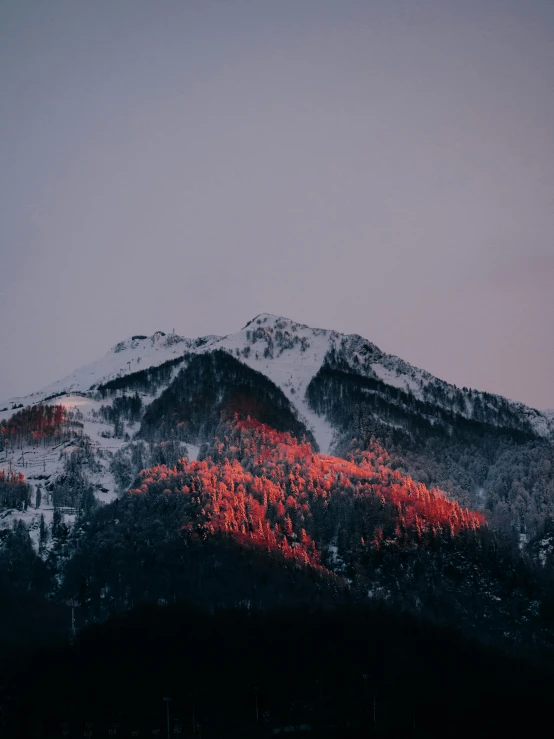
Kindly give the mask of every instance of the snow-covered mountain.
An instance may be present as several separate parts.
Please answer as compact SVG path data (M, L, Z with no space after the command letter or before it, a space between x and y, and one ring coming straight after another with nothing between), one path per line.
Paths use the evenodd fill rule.
M398 357L381 351L378 347L359 335L345 335L332 330L313 328L282 317L264 313L252 319L238 332L221 337L213 335L192 339L159 331L151 336L134 336L115 344L105 356L36 392L24 397L14 397L0 404L0 419L9 417L14 406L23 406L56 399L69 394L89 393L103 383L175 360L188 354L211 352L220 349L229 352L241 362L264 374L281 389L313 430L322 450L329 450L333 431L311 410L306 401L306 388L329 357L339 355L344 365L355 374L380 380L386 385L399 389L422 401L430 391L438 389L442 396L441 403L448 408L461 391L466 401L456 411L467 419L472 417L474 399L479 398L484 405L494 408L500 399L540 436L547 436L554 431L554 411L539 411L518 402L508 401L497 395L459 388L407 363Z
M129 374L158 365L182 355L187 351L193 350L203 343L211 342L219 337L209 337L193 340L173 334L166 334L160 330L150 336L136 335L118 343L101 358L76 370L65 377L27 396L14 397L5 403L0 402L0 407L32 404L55 398L63 394L84 393L96 385L127 373Z
M197 598L199 602L250 603L264 583L266 604L296 582L298 567L308 567L330 589L356 587L358 594L419 613L445 613L448 622L488 634L492 617L504 640L527 644L525 630L551 605L541 583L553 565L554 497L554 416L492 394L456 387L383 351L363 337L310 327L279 316L261 313L233 334L192 339L161 332L120 341L102 358L35 393L0 405L0 560L18 563L13 575L25 584L41 571L58 599L81 597L94 618L132 606L133 602ZM514 591L516 579L529 583L529 593ZM310 582L302 580L301 597L310 599Z
M194 339L158 331L151 336L134 336L118 343L103 357L29 396L13 398L0 405L0 422L9 419L18 409L43 403L62 405L79 421L81 437L88 439L98 459L88 475L99 501L111 502L121 488L114 479L112 460L140 430L142 415L152 412L160 416L160 402L167 412L168 403L175 403L175 382L180 382L180 394L190 378L183 374L193 359L224 352L241 365L265 376L281 395L279 401L316 442L320 452L343 454L351 438L384 440L388 429L403 434L402 439L387 439L401 457L408 471L429 483L435 481L466 502L485 505L489 495L500 496L495 487L507 464L499 459L510 460L526 446L534 460L544 453L537 450L538 440L554 439L554 413L539 411L492 394L456 387L383 351L359 335L344 335L332 330L313 328L286 318L265 313L257 316L236 332L223 337L212 335ZM78 441L74 439L59 448L33 444L0 451L0 469L22 472L34 487L64 476L65 463ZM138 391L141 404L140 416L131 421L127 418L115 429L109 408ZM519 446L506 448L495 441L495 453L485 458L479 447L481 435L494 432L498 428L502 438L517 435ZM6 525L13 517L23 518L36 528L39 515L51 518L54 511L47 498L38 509L0 513ZM194 458L205 439L197 433L184 438L190 457ZM520 483L534 485L532 495L550 499L529 471ZM438 429L443 436L429 444L426 439ZM465 479L469 459L476 469ZM460 458L458 439L463 439L463 453ZM537 515L542 520L546 514L544 508ZM447 459L454 449L458 457ZM151 378L140 385L140 377Z

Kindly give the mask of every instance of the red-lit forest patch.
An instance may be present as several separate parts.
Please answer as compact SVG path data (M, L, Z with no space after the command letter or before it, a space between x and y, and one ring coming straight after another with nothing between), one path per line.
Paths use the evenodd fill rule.
M461 507L439 490L431 489L391 468L388 454L378 444L348 460L314 453L309 443L299 442L287 433L279 433L257 421L237 421L223 426L223 433L215 440L208 457L202 461L181 460L174 468L159 466L143 471L137 487L129 492L134 495L151 493L188 496L189 503L183 530L193 537L205 537L215 533L224 533L241 542L280 551L285 556L313 566L321 566L323 550L340 537L341 546L351 552L363 549L378 549L384 545L423 546L435 539L450 539L465 530L476 530L485 524L484 516Z
M36 445L62 441L69 435L68 420L65 408L61 405L47 405L39 404L26 407L16 412L8 419L0 422L0 440L3 444L13 448L23 445Z

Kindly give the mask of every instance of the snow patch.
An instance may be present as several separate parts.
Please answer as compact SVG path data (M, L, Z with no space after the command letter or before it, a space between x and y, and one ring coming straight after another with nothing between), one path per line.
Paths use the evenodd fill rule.
M392 386L414 394L419 399L423 398L422 397L419 384L411 377L404 374L400 374L398 370L394 370L386 367L379 363L371 363L371 368L377 377L379 379L385 383Z

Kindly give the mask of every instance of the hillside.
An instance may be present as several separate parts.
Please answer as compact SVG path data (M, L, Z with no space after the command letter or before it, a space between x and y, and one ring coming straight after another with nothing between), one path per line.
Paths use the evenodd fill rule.
M382 351L361 337L312 328L263 313L233 335L193 340L158 332L151 337L136 336L115 346L103 359L26 398L12 400L0 415L0 522L3 554L12 564L5 588L18 588L18 571L32 572L37 591L65 598L80 596L97 618L137 602L191 598L201 604L257 602L260 606L310 597L314 575L325 601L338 597L377 600L518 648L550 648L552 532L554 528L554 448L551 417L498 396L456 388ZM124 580L113 581L112 558L126 566ZM202 557L224 569L197 568Z
M0 424L5 423L18 409L43 403L62 406L80 427L80 438L89 440L96 462L88 471L98 501L109 502L122 488L110 470L111 460L137 432L145 441L160 440L173 431L193 457L202 443L209 441L222 412L244 411L282 431L304 432L317 450L345 455L376 440L391 454L402 470L429 486L438 485L464 505L484 511L493 526L526 543L542 533L554 511L554 419L550 413L542 413L499 396L450 385L392 355L385 354L364 338L306 326L284 318L262 313L234 334L190 339L158 332L150 337L136 336L117 344L103 358L32 395L0 404ZM76 448L74 441L66 440L62 457L57 446L7 443L0 453L0 469L25 473L34 490L63 475L64 461ZM39 518L27 511L26 522L38 527ZM43 505L40 513L50 520L54 510ZM7 521L20 514L8 513ZM163 409L171 413L161 420ZM226 396L218 398L224 386Z
M104 358L33 395L1 405L0 420L0 598L11 606L0 613L0 652L75 639L74 626L87 640L95 623L124 618L123 639L131 639L138 608L195 608L232 625L239 614L264 618L303 620L310 608L329 615L346 630L360 618L370 624L394 623L451 646L453 674L460 669L475 682L470 664L459 656L463 640L495 670L508 658L489 649L551 667L554 659L554 450L552 416L488 393L456 388L382 351L361 337L316 329L263 313L233 335L193 340L158 332L151 337L136 336L115 346ZM324 724L363 733L367 723L359 700L350 701L346 691L328 715L317 708ZM272 705L274 728L284 720L307 721L319 700L308 694L302 707ZM400 677L393 691L374 679L404 731L411 715L397 707L409 699ZM15 688L21 710L39 726L60 720L57 704L36 715ZM96 711L79 698L74 704L108 726L109 701ZM323 674L310 649L297 648L310 662L306 670ZM443 711L445 725L460 727L455 706ZM388 642L410 643L391 624ZM68 633L67 604L76 604L77 617ZM349 651L337 669L349 669L356 660ZM101 650L109 643L109 627L98 636ZM507 690L519 692L516 667ZM332 652L338 641L331 633L323 641ZM348 724L338 704L356 713ZM239 709L237 731L249 722ZM505 698L494 693L492 700L504 706ZM477 680L482 701L487 686ZM428 706L446 705L440 697Z

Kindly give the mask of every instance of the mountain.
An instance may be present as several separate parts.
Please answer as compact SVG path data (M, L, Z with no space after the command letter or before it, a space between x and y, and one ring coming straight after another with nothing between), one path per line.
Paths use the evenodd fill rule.
M381 350L362 337L313 328L264 313L233 334L189 339L162 332L121 341L101 359L32 395L0 404L0 594L13 607L0 612L0 644L28 645L30 630L36 642L60 641L66 633L59 616L65 603L77 603L79 628L115 618L146 605L194 607L212 615L222 612L281 613L312 608L333 611L346 630L353 609L369 609L369 620L407 617L437 635L454 629L453 653L459 653L458 639L470 638L478 650L492 647L551 665L554 658L554 416L498 396L449 384Z
M246 324L240 331L223 337L209 336L191 339L159 331L151 336L136 335L115 345L103 358L29 396L13 398L0 404L4 408L16 405L27 405L74 393L87 393L109 382L174 362L188 354L212 352L219 349L233 354L244 364L264 374L284 392L318 438L322 451L330 451L332 432L306 399L306 391L314 376L331 364L341 363L342 369L382 384L385 388L396 389L418 401L432 400L433 404L466 418L479 420L484 413L489 423L527 430L541 438L554 434L554 422L551 412L541 412L493 394L458 388L436 378L426 371L418 369L397 357L383 352L373 344L357 335L344 335L334 331L314 328L269 314L260 314Z
M455 387L383 351L360 336L309 327L281 317L261 313L234 334L190 339L159 331L149 337L138 335L118 343L101 359L28 397L11 399L0 414L0 504L5 543L22 548L25 535L51 571L64 570L66 597L86 579L93 610L98 607L110 577L84 574L89 566L96 567L96 542L119 523L115 510L131 510L138 516L159 498L159 489L147 483L146 503L136 503L139 480L167 477L167 490L174 492L173 470L178 470L179 489L199 485L206 490L205 471L193 465L234 460L248 480L240 484L252 507L262 506L265 513L257 520L266 538L253 531L252 513L240 524L246 537L224 536L228 557L248 544L251 552L265 551L271 538L286 569L290 551L296 565L317 570L332 592L353 590L429 613L436 610L437 580L451 581L451 593L442 595L440 620L457 619L482 630L489 603L508 597L514 582L524 583L529 567L540 573L509 608L497 605L497 620L512 618L516 601L520 627L526 623L531 595L548 610L540 581L547 576L554 517L554 424L552 416L492 394ZM187 494L177 505L180 529L170 519L164 542L174 536L177 549L182 545L184 526L202 527L204 539L221 542L224 529L205 514L214 507L211 497L191 519ZM463 594L480 603L481 615L455 616ZM270 479L279 489L275 511L258 491ZM334 478L322 499L314 480L322 476ZM244 449L247 423L260 424L249 438L250 451ZM478 577L464 580L464 568L478 569ZM136 591L129 599L118 595L120 605L143 597ZM229 441L239 434L241 454ZM312 482L306 499L302 492L306 478ZM265 450L260 464L255 450L261 444ZM302 537L308 537L314 552L302 546ZM496 569L503 565L506 571L499 580ZM296 485L282 483L295 474ZM246 589L257 579L250 572ZM291 469L291 453L300 475ZM99 589L92 594L91 577ZM210 474L217 481L217 466Z
M227 383L225 404L240 412L261 374L267 379L253 416L259 417L262 402L267 410L279 406L282 417L278 431L304 429L315 449L327 454L332 450L342 457L353 446L367 446L371 439L381 442L402 470L429 486L438 485L464 504L488 511L491 525L528 540L539 534L554 510L553 457L554 417L498 396L448 384L394 356L386 354L362 337L309 327L281 317L261 313L235 334L190 339L158 331L150 337L134 336L117 344L101 359L32 395L0 404L0 421L6 423L18 407L43 403L59 404L77 414L84 433L101 456L91 480L102 503L111 500L118 491L107 462L124 444L125 435L133 436L141 422L141 435L151 441L155 431L159 441L172 424L155 418L179 400L182 419L174 418L175 432L194 456L203 442L208 441L220 417L222 398L216 399L230 374L233 357L235 379ZM12 467L35 480L40 473L55 477L62 472L56 454L31 448L21 456L10 450ZM206 382L216 382L218 386L200 409L197 402ZM241 400L237 382L238 373L248 387ZM126 407L136 392L134 412Z

